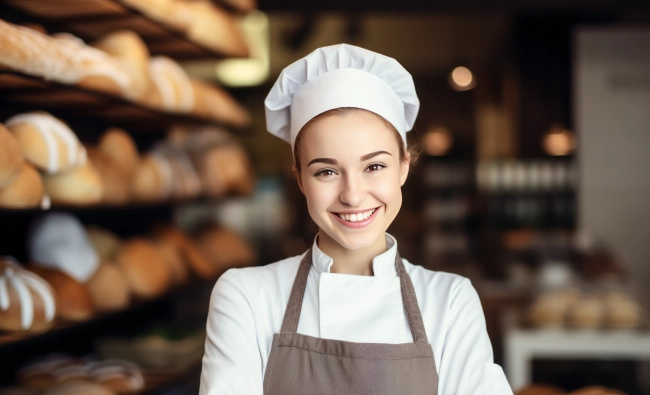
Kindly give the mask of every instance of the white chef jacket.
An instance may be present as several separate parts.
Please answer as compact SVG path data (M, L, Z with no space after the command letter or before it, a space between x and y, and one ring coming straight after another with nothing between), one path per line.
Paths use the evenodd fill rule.
M265 266L229 270L219 278L212 293L207 324L207 335L199 395L254 395L263 393L263 379L274 335L280 331L289 297L303 254ZM309 273L297 332L309 336L363 343L405 343L413 341L403 306L399 278L395 268L396 240L386 233L388 250L373 259L373 276L330 273L333 260L319 249L315 241L312 247L312 266ZM431 271L412 264L403 259L404 266L413 284L429 342L432 346L439 379L438 395L513 395L500 365L494 364L491 344L487 334L484 316L478 295L468 279L454 274Z

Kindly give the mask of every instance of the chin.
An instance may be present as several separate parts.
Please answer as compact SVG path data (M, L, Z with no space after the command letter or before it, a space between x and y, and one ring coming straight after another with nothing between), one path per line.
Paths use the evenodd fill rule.
M363 232L343 232L339 230L325 227L326 228L320 227L331 238L343 247L349 250L353 250L354 251L366 249L374 245L380 237L385 237L385 232L382 230L370 230Z

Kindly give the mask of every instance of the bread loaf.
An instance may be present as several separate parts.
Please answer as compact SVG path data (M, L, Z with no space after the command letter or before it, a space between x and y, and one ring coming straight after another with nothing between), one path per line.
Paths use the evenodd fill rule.
M133 81L128 69L129 65L125 63L122 59L112 57L100 50L87 45L79 38L73 35L66 33L58 33L53 36L55 44L81 64L83 77L75 83L81 87L131 99L135 99L137 92L137 83Z
M84 285L91 295L95 308L99 311L116 311L127 307L130 301L130 290L124 274L116 264L106 261L102 261L95 273Z
M140 368L134 363L122 360L112 359L95 362L90 364L90 375L94 381L120 394L135 394L140 392L144 389L145 381Z
M243 267L253 265L256 259L255 254L252 249L242 237L230 230L213 226L202 230L195 238L196 244L203 255L209 259L212 265L218 268L218 273L220 274L233 267Z
M0 257L0 330L9 331L28 331L39 332L47 330L51 325L57 311L55 293L51 286L44 279L33 273L22 268L18 263L7 257Z
M102 135L99 142L98 149L113 160L122 170L127 178L129 182L138 166L140 160L136 144L132 137L122 129L116 128L109 128Z
M123 243L118 236L106 230L96 226L89 226L86 230L88 238L101 260L115 262L120 249Z
M75 382L73 383L68 383L57 385L47 390L43 395L117 395L117 393L99 384L90 382Z
M201 252L193 241L180 230L170 226L156 228L156 233L159 238L165 242L175 247L181 254L183 258L189 265L195 274L202 278L210 279L215 277L219 273L219 268L211 263Z
M94 313L94 307L91 295L84 287L83 285L64 273L56 270L40 266L37 263L26 265L26 269L34 273L47 281L54 290L58 301L58 305L57 316L63 319L71 321L84 321L92 317Z
M112 159L101 151L93 147L86 146L89 161L97 171L100 177L102 186L102 198L101 202L108 205L123 205L129 202L130 196L130 180L119 165Z
M136 238L125 243L118 255L117 262L123 273L124 273L130 288L134 295L144 299L154 298L162 294L168 290L172 282L172 275L163 257L153 246L150 242L144 239Z
M103 198L103 189L102 180L99 174L95 168L89 161L83 165L66 172L53 175L44 175L44 182L46 193L54 204L81 206L86 206L100 203Z
M25 387L34 390L42 391L52 387L57 384L58 380L56 373L57 369L63 368L74 364L75 360L67 355L57 354L52 354L28 365L20 369L17 374L17 381Z
M44 194L44 189L43 180L40 174L30 165L25 163L18 177L10 184L0 188L0 207L20 209L25 208L36 208L40 206L43 200Z
M172 245L160 240L154 240L153 243L154 246L163 258L171 273L174 285L179 285L186 284L189 279L189 269L184 260L180 251Z
M126 72L129 73L132 84L132 92L131 97L138 101L142 99L152 88L152 84L149 75L148 66L150 55L149 51L146 45L136 33L126 30L119 30L111 33L92 43L91 45L115 58L120 59L127 65Z
M191 81L183 69L173 60L169 58L161 56L151 58L149 65L149 72L152 80L162 100L162 108L169 111L189 113L194 109L195 103L195 96Z
M10 184L16 179L23 169L24 162L24 158L20 144L4 125L0 124L0 189Z
M16 115L8 119L5 124L12 132L18 141L27 160L39 169L51 174L55 174L64 171L83 165L86 161L86 152L74 133L65 123L45 112L30 112Z
M234 98L223 89L211 84L193 79L191 82L194 95L194 113L202 117L215 120L230 125L237 127L245 127L249 125L251 121L250 115L247 110L234 100Z
M133 199L139 202L160 202L171 197L173 189L173 175L171 167L167 160L162 156L149 154L143 157L135 172L131 182L131 191Z

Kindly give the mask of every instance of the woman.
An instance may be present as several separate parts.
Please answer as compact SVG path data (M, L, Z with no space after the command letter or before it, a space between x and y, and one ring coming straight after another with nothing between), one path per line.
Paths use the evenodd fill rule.
M412 127L420 106L410 74L395 60L358 47L343 44L319 49L284 69L265 101L268 131L292 144L299 187L306 196L309 212L320 231L307 253L262 267L229 270L217 281L211 299L200 395L236 394L512 394L501 368L495 365L479 299L468 279L448 273L430 271L400 258L395 239L385 232L396 216L402 203L401 188L407 178L411 155L407 152L406 134Z

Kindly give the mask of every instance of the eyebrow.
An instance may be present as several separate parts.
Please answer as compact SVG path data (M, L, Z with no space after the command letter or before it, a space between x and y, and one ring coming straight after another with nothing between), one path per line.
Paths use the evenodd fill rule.
M335 165L339 163L336 159L328 158L315 158L309 162L307 166L309 166L315 163L322 163L326 164ZM365 161L375 157L382 154L387 154L392 156L389 152L385 151L377 151L362 156L360 157L360 161Z

